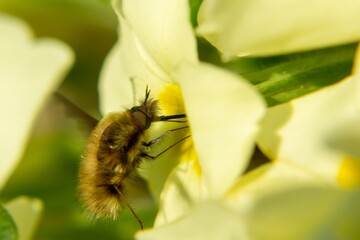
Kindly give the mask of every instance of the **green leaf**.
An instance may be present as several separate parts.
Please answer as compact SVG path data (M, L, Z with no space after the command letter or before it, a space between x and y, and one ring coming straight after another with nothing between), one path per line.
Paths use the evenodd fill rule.
M354 56L357 44L349 44L341 46L311 51L300 53L263 58L251 58L247 57L239 58L233 61L224 64L224 67L236 72L244 77L254 84L264 96L269 106L271 106L286 102L316 90L320 88L334 83L350 75Z
M189 4L191 12L190 15L191 13L191 22L194 28L195 27L198 25L197 21L197 17L198 11L203 0L189 0Z
M3 240L11 240L18 239L18 237L17 228L15 223L10 215L2 205L0 203L0 239Z

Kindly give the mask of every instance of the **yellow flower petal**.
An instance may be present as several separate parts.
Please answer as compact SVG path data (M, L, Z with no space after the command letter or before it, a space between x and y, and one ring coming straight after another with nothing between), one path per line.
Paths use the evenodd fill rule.
M169 75L173 68L183 61L197 62L196 42L189 19L189 13L188 2L178 0L174 1L158 0L147 2L136 0L113 0L113 7L118 17L120 24L120 39L109 55L104 65L101 75L99 84L101 103L101 109L103 113L116 110L124 106L128 107L135 104L133 93L135 90L135 99L142 98L147 84L155 97L161 92L164 86L172 82ZM130 79L133 79L133 86Z
M238 213L245 222L247 227L244 231L248 234L248 239L316 239L321 238L331 239L335 237L342 239L355 239L348 236L357 236L358 231L359 213L360 208L356 204L359 200L359 189L355 192L344 192L337 189L330 188L322 179L313 174L309 171L292 163L278 160L278 161L268 164L256 169L242 177L223 198L223 204L226 204Z
M135 96L133 96L133 87L131 81L131 77L126 71L127 68L126 63L126 59L121 55L124 47L121 46L117 43L110 52L106 58L103 66L100 73L100 77L98 85L100 101L100 110L104 115L109 112L116 111L124 107L129 107L135 105ZM140 94L144 94L145 90L141 93L139 89L139 94ZM125 47L129 52L131 48ZM143 96L143 95L139 95L138 98ZM123 43L127 40L123 39Z
M360 37L360 2L357 0L349 0L345 2L334 0L319 0L315 1L293 0L276 0L272 1L264 0L238 1L228 0L204 0L198 14L198 19L199 27L198 32L222 52L231 55L245 55L249 54L264 55L281 54L324 47L357 41Z
M338 122L332 131L328 134L327 145L335 150L339 151L343 153L343 158L348 160L348 156L352 156L353 158L360 159L360 147L359 149L360 141L360 90L360 47L355 56L353 69L353 73L350 81L354 81L353 90L347 93L349 94L353 94L353 98L351 103L348 104L353 105L353 112L352 116L348 117L344 117L343 120Z
M258 130L258 122L264 113L265 105L262 97L258 94L253 86L236 76L230 73L207 64L189 65L191 64L184 64L174 72L174 78L182 87L185 104L192 133L195 148L197 152L205 181L210 193L214 197L218 197L223 193L232 185L234 181L244 170L247 165L254 146L254 139Z
M70 48L62 42L51 39L42 39L32 40L31 31L27 25L20 20L5 14L0 14L0 77L2 85L0 88L0 102L1 106L0 119L0 125L3 127L0 135L1 150L0 173L0 190L15 167L22 154L34 120L46 99L57 87L73 61L73 54Z
M246 211L250 208L256 206L258 201L269 196L276 194L281 194L282 192L296 188L303 187L326 186L326 182L306 169L293 163L279 160L278 161L264 165L246 174L240 178L224 196L223 200L236 211L241 212Z
M161 195L160 201L160 206L155 222L154 226L158 227L172 222L188 214L191 210L194 204L201 202L206 199L208 195L201 177L198 173L197 168L197 159L196 158L181 163L173 169L166 182Z
M290 239L298 240L305 239L336 239L337 235L336 232L332 232L329 227L324 231L323 227L327 224L330 218L333 220L332 214L340 208L339 203L341 199L341 195L339 192L325 188L293 188L282 192L278 192L261 199L257 202L255 207L251 207L245 212L241 214L247 223L248 228L246 229L249 239L285 240Z
M243 239L245 234L243 224L240 217L230 210L220 204L212 202L206 202L193 208L191 213L175 222L154 229L137 232L136 239L141 240L160 240L164 239L181 240L187 239L188 240L208 240L231 239Z
M190 21L188 1L178 0L154 0L150 1L134 0L115 1L114 7L117 11L121 6L121 11L129 25L134 31L139 41L143 46L148 55L152 57L153 61L165 72L170 72L182 61L197 62L197 54L196 43Z
M18 197L5 204L6 209L7 209L13 218L18 228L19 236L19 240L25 240L32 239L32 235L33 236L41 217L43 209L43 203L38 199L33 199L26 197Z

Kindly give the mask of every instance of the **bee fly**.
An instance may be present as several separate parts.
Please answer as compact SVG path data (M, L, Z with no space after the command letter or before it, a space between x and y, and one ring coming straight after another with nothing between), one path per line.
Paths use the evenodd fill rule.
M184 137L155 156L151 156L146 152L147 147L159 142L160 140L171 132L187 128L188 126L171 129L152 141L146 142L146 130L150 127L153 122L162 121L185 122L177 119L186 118L185 114L162 116L158 115L159 110L158 101L154 99L149 98L150 92L146 87L145 98L139 105L121 112L115 112L107 114L97 125L89 137L82 159L80 169L80 174L79 189L81 201L90 214L98 218L108 218L115 219L122 208L122 203L128 207L138 222L142 230L143 225L140 219L130 205L123 192L123 182L125 178L134 173L143 159L155 159L169 149L190 136Z

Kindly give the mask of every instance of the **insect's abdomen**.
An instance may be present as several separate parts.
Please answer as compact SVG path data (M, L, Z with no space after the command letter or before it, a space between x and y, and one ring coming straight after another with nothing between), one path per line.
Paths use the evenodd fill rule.
M81 201L89 213L96 218L108 218L115 219L118 215L122 208L119 198L113 186L109 184L111 180L111 176L106 173L99 165L99 162L92 156L88 155L85 160L84 157L82 164L80 172L81 177L79 186L80 194Z

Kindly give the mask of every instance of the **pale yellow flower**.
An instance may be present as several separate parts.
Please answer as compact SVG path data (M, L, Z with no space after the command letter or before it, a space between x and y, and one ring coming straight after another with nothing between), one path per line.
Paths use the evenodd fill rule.
M219 70L214 66L197 63L196 55L195 40L188 17L188 7L186 1L166 1L159 0L145 6L142 1L141 6L135 1L114 1L113 5L119 17L122 31L119 43L111 53L105 65L100 87L104 89L111 89L102 94L104 100L103 107L108 110L113 110L121 104L126 104L131 88L127 88L127 94L120 94L130 83L130 77L134 79L136 92L141 94L147 84L156 97L159 92L168 90L164 87L171 84L179 84L184 98L185 108L191 128L191 132L196 151L199 156L201 168L206 184L207 191L214 196L220 195L229 188L238 175L247 166L247 162L251 153L255 136L257 130L256 123L264 111L264 103L254 87L234 75ZM171 168L166 170L167 174L162 179L152 190L159 194ZM162 106L167 100L160 96L160 106L164 108L164 112L174 112ZM214 146L225 141L229 143L224 149L209 146ZM151 179L158 174L147 174L145 165L144 176L154 175L148 178L151 187ZM169 108L184 109L182 102ZM167 156L166 161L173 158L181 160L182 156ZM121 87L116 87L119 83L113 84L115 78L117 82L124 83ZM156 171L164 171L163 167L158 165ZM148 164L153 165L162 160L160 159ZM224 170L218 171L220 164ZM114 68L116 62L118 69Z
M343 193L344 188L357 188L360 174L356 168L357 160L337 141L339 128L349 121L357 122L359 98L355 92L359 89L356 72L353 76L339 83L286 104L269 109L264 119L265 103L253 86L240 77L212 65L198 62L196 55L196 46L189 19L187 2L179 0L158 0L148 3L137 0L116 1L112 2L121 24L120 39L105 63L100 85L103 112L118 110L120 106L130 106L134 103L130 78L134 81L136 97L142 96L146 85L153 91L153 96L158 98L164 114L186 113L192 136L155 161L143 164L141 173L148 181L154 197L159 203L159 211L153 228L137 233L137 239L301 239L332 236L331 227L338 227L342 224L336 217L341 215L350 219L348 210L341 209L350 201L357 199L357 192ZM235 55L252 53L264 55L302 50L356 40L357 35L331 42L318 41L315 45L301 44L296 46L271 43L275 45L273 53L263 42L237 52L223 52ZM249 173L245 173L253 151L255 139L273 161ZM150 137L172 128L157 125ZM214 29L203 27L199 16L199 32L203 33ZM349 231L341 230L341 234L354 234L352 227ZM222 11L221 20L227 15ZM346 138L351 139L352 134L347 134ZM303 17L306 11L299 10ZM327 117L334 120L327 123ZM355 151L355 143L350 150ZM294 219L298 219L302 224L298 224Z
M61 42L53 39L38 39L34 40L30 29L26 23L14 17L0 13L0 79L2 86L0 89L0 105L1 103L0 120L1 131L0 138L1 147L0 174L0 189L3 187L21 158L31 131L31 127L42 106L49 95L56 89L64 75L68 70L73 61L73 54L71 50L68 46ZM14 219L19 231L19 239L30 239L39 221L43 207L40 200L23 197L19 197L9 202L4 205Z

